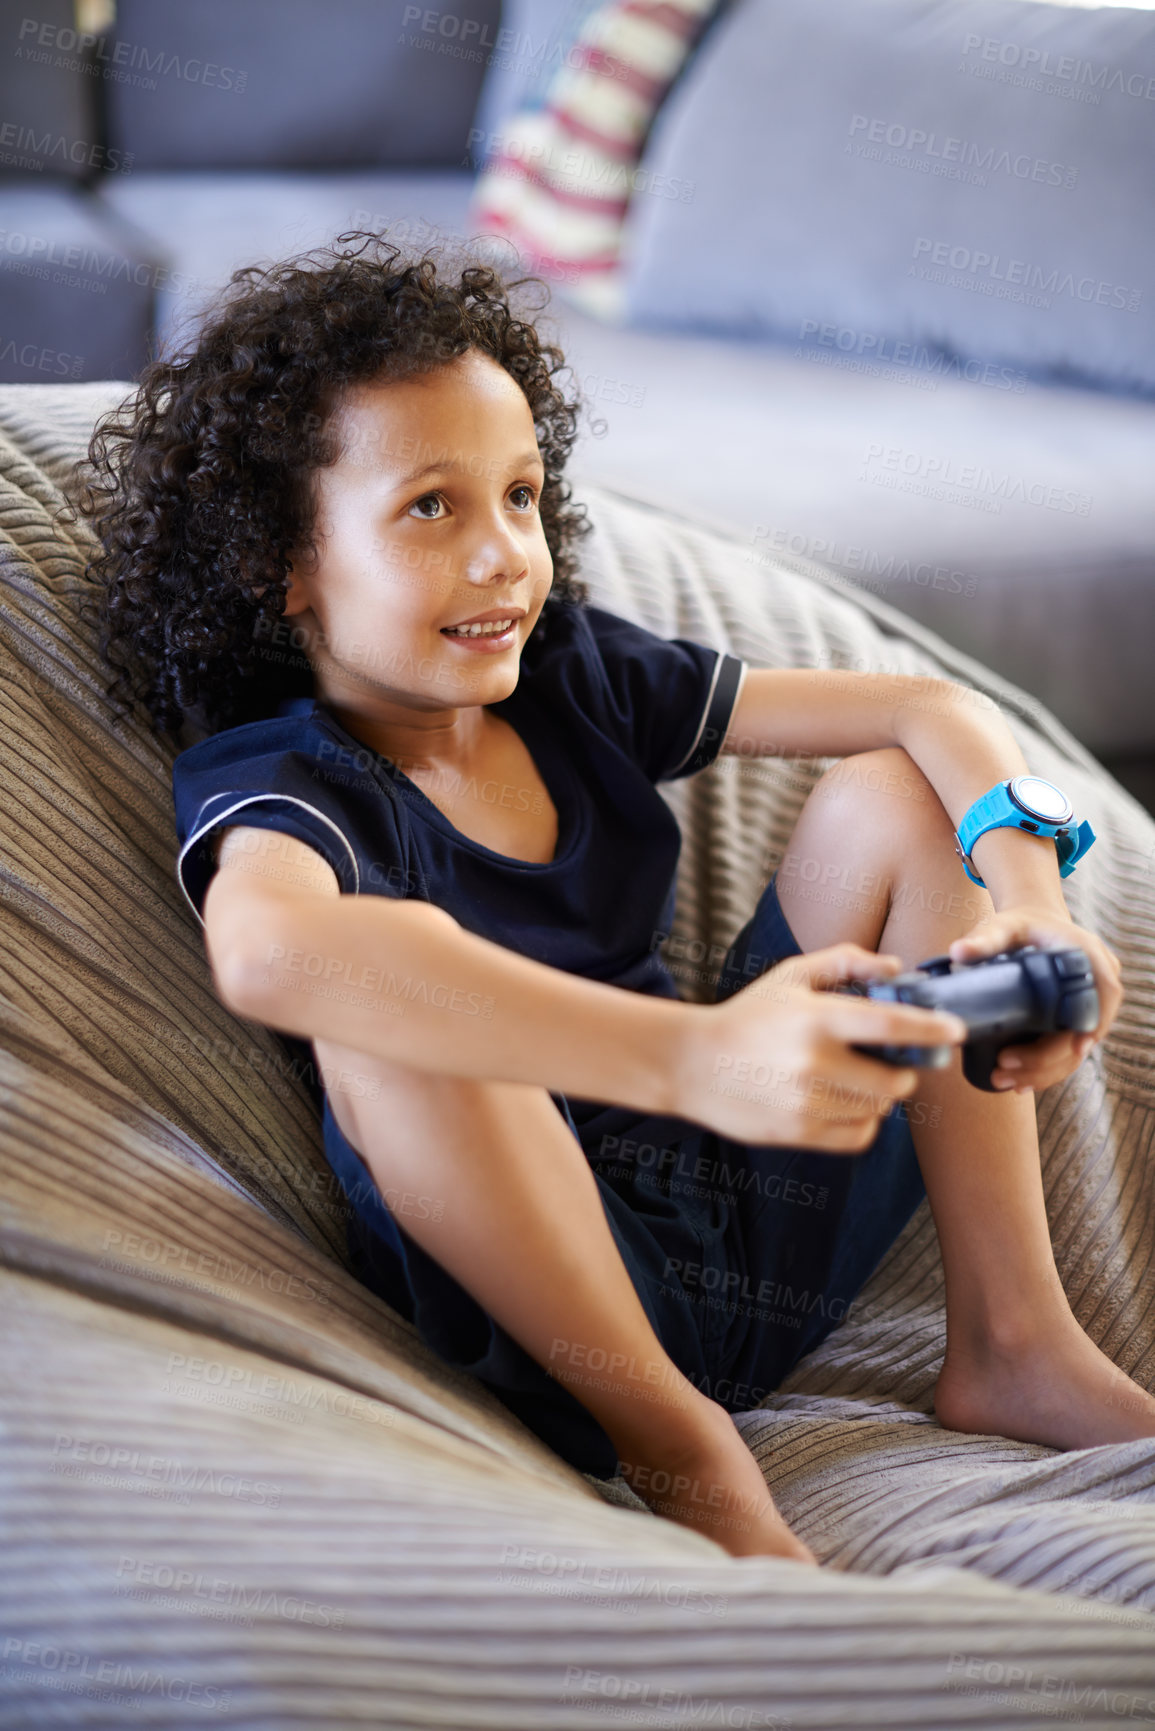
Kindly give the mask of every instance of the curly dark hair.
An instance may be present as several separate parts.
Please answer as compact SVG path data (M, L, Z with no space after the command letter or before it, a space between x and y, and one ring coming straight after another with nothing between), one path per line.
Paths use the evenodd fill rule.
M281 698L313 694L312 670L303 649L261 653L283 611L290 555L315 543L313 472L337 459L330 423L345 387L380 378L407 378L449 364L473 347L492 357L517 381L529 403L546 474L538 508L555 569L552 588L524 651L547 634L557 607L588 602L587 585L578 578L577 540L593 527L563 479L582 404L553 383L566 364L561 349L541 341L532 321L516 317L509 293L528 284L550 291L540 276L509 277L458 245L406 256L382 234L351 230L329 247L269 266L239 269L190 342L144 367L136 393L97 423L75 508L91 522L103 549L88 565L96 593L86 601L105 663L116 671L106 693L118 716L143 704L157 733L167 733L175 744L187 719L211 733L273 714Z

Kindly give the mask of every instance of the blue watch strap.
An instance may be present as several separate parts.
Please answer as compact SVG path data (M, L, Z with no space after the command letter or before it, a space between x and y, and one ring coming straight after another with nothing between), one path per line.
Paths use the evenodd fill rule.
M1097 838L1088 820L1082 820L1076 830L1056 839L1060 863L1060 876L1065 878L1073 873L1076 863L1084 856Z
M972 804L964 816L956 834L956 850L959 854L968 878L980 887L985 887L984 881L974 869L970 856L972 848L981 835L992 829L1014 823L1018 809L1009 796L1008 783L1004 781L997 784Z
M997 784L972 804L959 826L956 836L956 847L968 878L979 887L986 887L984 881L973 868L971 850L981 835L994 828L1003 827L1025 828L1031 833L1053 839L1056 843L1061 878L1068 877L1096 839L1090 823L1085 819L1075 827L1047 822L1043 819L1027 820L1009 792L1011 778Z

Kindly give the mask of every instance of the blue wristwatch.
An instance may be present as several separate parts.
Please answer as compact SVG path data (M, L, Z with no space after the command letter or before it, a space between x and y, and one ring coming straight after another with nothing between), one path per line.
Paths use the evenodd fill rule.
M956 833L956 850L971 881L983 888L984 883L974 870L970 855L976 840L990 829L1013 827L1054 839L1058 850L1060 876L1066 879L1097 838L1088 820L1075 824L1073 808L1067 796L1055 785L1038 776L1024 775L1010 778L997 784L969 808Z

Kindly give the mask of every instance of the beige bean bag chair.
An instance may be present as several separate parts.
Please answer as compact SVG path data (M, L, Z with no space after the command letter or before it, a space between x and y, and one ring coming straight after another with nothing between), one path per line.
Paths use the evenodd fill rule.
M94 422L128 385L6 387L0 393L0 894L0 1513L3 1517L0 1725L334 1727L844 1726L1105 1725L1155 1722L1155 1441L1069 1453L939 1429L930 1403L944 1338L941 1263L924 1203L846 1321L762 1407L737 1419L786 1517L828 1566L740 1560L568 1468L472 1380L448 1370L348 1272L339 1202L308 1095L275 1034L234 1018L215 997L199 930L176 884L169 760L143 724L111 722L93 648L75 618L89 542L54 516ZM610 492L583 488L597 531L583 546L594 599L666 635L694 634L764 665L843 665L952 676L998 700L1033 770L1066 786L1100 839L1065 891L1075 919L1102 934L1125 963L1126 1005L1103 1050L1037 1104L1057 1264L1080 1321L1126 1372L1155 1385L1155 823L1046 710L887 605L824 577L750 566L742 545ZM748 916L823 763L725 760L666 791L685 829L678 934L685 945L727 943Z

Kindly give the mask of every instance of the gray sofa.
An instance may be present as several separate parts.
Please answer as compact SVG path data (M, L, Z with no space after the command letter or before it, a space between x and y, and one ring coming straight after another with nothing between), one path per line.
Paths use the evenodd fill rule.
M340 1195L325 1164L315 1106L278 1036L223 1009L176 877L169 760L142 721L112 719L93 642L77 622L91 540L64 510L64 491L96 418L128 384L0 388L0 957L0 1726L163 1727L391 1726L540 1731L627 1723L658 1727L1046 1727L1059 1713L1091 1731L1155 1715L1155 1441L1071 1452L943 1431L932 1418L931 1392L944 1346L943 1274L928 1206L919 1209L842 1324L760 1407L735 1418L783 1511L826 1566L739 1559L564 1465L475 1382L448 1369L350 1273ZM1063 782L1100 837L1066 891L1075 918L1100 933L1124 963L1124 1011L1092 1062L1037 1099L1044 1177L1057 1261L1077 1317L1126 1372L1155 1387L1155 1295L1149 1275L1155 1201L1155 823L1039 702L877 598L769 562L756 593L748 587L745 544L592 484L580 490L597 528L581 551L594 599L667 635L693 635L763 664L852 666L951 677L983 691L1001 706L1032 770ZM685 836L670 962L686 996L702 995L703 959L731 940L782 853L823 760L725 759L686 783L664 784Z

